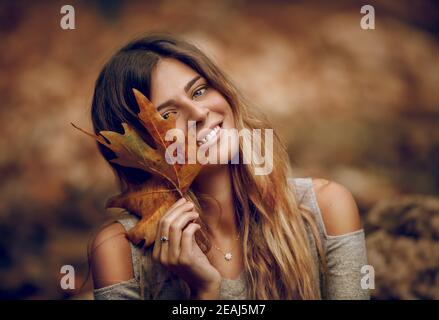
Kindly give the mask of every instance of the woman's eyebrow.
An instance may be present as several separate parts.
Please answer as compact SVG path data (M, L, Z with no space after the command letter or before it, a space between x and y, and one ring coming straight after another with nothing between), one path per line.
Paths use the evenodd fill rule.
M189 90L197 80L198 80L202 77L199 75L198 75L195 77L186 84L184 88L185 92L188 92ZM171 99L161 104L157 107L157 111L159 111L164 108L171 104L175 103L175 100Z

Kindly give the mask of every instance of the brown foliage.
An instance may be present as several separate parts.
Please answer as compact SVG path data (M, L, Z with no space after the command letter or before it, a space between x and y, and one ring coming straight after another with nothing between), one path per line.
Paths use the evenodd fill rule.
M162 118L153 105L140 91L133 89L134 94L140 110L138 116L141 122L151 136L155 144L151 146L145 142L132 126L126 123L122 123L124 130L123 134L111 131L102 131L97 135L89 133L71 123L76 128L94 138L100 143L109 148L116 154L116 158L109 160L120 165L144 170L152 174L152 178L134 190L128 190L116 196L111 197L107 202L106 208L116 207L125 209L141 218L139 222L128 233L128 237L133 243L138 244L144 240L143 246L150 246L155 240L157 227L159 220L179 197L184 197L194 179L201 169L201 163L190 164L187 160L189 151L191 147L185 139L185 158L184 164L176 163L170 165L169 160L168 147L174 142L165 140L166 133L170 130L175 128L175 118L172 114L168 119ZM206 252L210 246L202 232L197 234L196 239L202 250Z

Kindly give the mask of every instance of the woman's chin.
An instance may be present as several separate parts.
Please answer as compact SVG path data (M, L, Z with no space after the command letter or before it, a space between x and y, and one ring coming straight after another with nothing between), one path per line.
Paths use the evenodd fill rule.
M215 172L226 169L229 169L229 165L233 163L232 159L234 156L232 157L231 158L229 154L229 157L224 159L217 159L218 161L214 163L209 162L203 165L201 169L200 174L212 173Z

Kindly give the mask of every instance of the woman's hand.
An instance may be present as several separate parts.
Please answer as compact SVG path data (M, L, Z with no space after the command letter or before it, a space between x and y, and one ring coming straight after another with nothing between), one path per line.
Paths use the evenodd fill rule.
M194 221L200 216L197 212L193 210L194 204L181 197L163 216L158 223L157 234L154 245L152 256L153 260L159 262L187 282L191 290L191 297L198 299L218 299L219 291L221 280L221 276L217 269L213 267L207 257L199 247L195 240L194 233L202 227ZM164 235L170 240L163 242L159 239Z

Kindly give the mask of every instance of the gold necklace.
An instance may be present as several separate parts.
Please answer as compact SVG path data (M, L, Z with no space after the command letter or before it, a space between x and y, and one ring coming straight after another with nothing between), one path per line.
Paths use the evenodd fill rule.
M212 245L223 254L226 261L230 261L232 258L232 253L230 252L225 252L218 247L212 242ZM237 241L239 239L240 235L238 232L238 235L235 241ZM232 248L233 250L233 247Z

